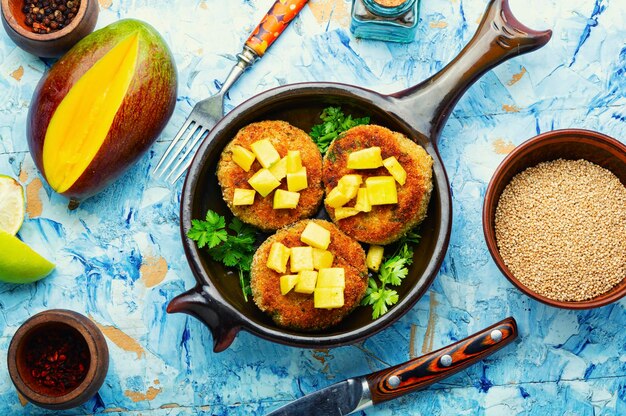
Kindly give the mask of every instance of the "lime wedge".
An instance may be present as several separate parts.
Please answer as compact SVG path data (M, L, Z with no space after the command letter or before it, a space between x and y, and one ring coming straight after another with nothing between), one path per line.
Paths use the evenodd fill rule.
M56 267L52 263L45 259L16 237L6 232L0 230L0 269L0 281L12 283L28 283L36 281L48 275Z
M24 191L20 183L8 176L0 175L0 229L14 236L19 230L23 222L25 214L25 204Z

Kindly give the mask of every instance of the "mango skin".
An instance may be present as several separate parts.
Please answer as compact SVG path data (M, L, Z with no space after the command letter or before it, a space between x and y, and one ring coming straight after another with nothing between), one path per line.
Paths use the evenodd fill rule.
M92 33L80 41L49 70L40 81L34 93L27 119L27 136L30 152L39 171L46 177L43 165L43 149L47 128L56 109L73 86L92 65L123 39L136 32L139 36L139 51L135 73L122 104L116 114L106 139L97 154L76 182L62 194L74 200L81 200L98 192L116 179L149 149L165 127L174 110L177 96L177 72L171 52L163 39L153 27L139 20L127 19L119 21Z

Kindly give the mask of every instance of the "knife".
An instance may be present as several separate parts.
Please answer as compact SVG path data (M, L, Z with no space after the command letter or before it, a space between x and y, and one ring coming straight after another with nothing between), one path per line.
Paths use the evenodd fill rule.
M300 398L268 414L267 416L312 415L336 416L347 415L365 408L429 386L461 370L494 353L514 340L518 335L516 322L513 317L509 317L456 343L425 355L395 366L366 375L345 380Z

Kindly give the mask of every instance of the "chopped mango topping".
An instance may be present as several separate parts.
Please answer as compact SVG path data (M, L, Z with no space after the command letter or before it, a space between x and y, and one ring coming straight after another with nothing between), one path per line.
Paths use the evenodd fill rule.
M384 247L375 245L371 245L368 250L366 261L367 267L375 272L378 271L382 262L384 251Z
M237 206L252 205L254 202L256 191L253 189L249 189L235 188L233 198L233 205Z
M234 145L232 151L232 160L245 171L248 172L256 158L254 154L240 145Z
M356 197L358 192L359 187L362 183L362 175L351 174L349 175L344 175L338 182L337 188L340 188L342 193L347 196L350 200Z
M261 163L262 167L267 169L280 160L280 155L272 144L269 139L264 139L255 142L251 144L251 148L257 159Z
M298 192L291 192L280 189L277 189L274 195L273 205L273 209L292 209L297 207L299 201L300 195Z
M374 177L370 177L366 179L366 185L369 201L372 206L375 205L396 204L398 202L396 185L394 177L389 176L378 176Z
M310 294L314 292L318 275L318 271L307 270L299 272L299 276L294 290L298 293Z
M309 246L310 247L291 247L291 256L290 269L292 273L298 272L306 270L314 270L313 259L313 248Z
M337 208L341 207L351 200L349 197L343 193L341 188L337 186L330 191L327 196L325 200L326 204L333 208Z
M287 173L287 157L284 157L274 164L269 168L269 171L273 174L275 178L279 181L286 177Z
M374 169L383 166L383 162L381 154L381 147L371 147L353 152L348 155L347 167L350 169Z
M266 265L269 268L279 273L284 273L286 270L287 263L289 259L291 250L280 242L274 242L271 247Z
M247 182L263 197L265 197L271 193L275 189L281 184L268 169L260 169Z
M312 222L309 222L302 233L300 240L305 243L313 247L325 250L327 249L330 243L331 235L330 231L316 223Z
M407 175L405 170L394 156L392 156L382 161L385 167L393 177L400 185L404 185L406 181Z
M294 150L296 151L289 150L287 156L287 173L296 173L302 169L302 164L300 152L299 150Z
M340 220L359 214L361 211L355 208L351 207L340 207L335 209L335 214L334 212L335 218L336 220Z
M370 212L372 208L371 209L371 205L369 201L367 190L366 188L361 188L358 190L357 199L354 208L362 212Z
M299 275L295 274L297 275L284 275L280 277L280 285L281 295L285 295L293 289L297 283L299 278Z
M314 307L327 309L340 308L344 306L344 296L343 289L339 287L334 287L332 288L319 288L315 290L314 295Z
M317 281L316 289L323 288L334 287L345 288L345 272L344 268L324 268L319 270Z
M308 187L307 176L307 171L305 167L302 167L300 170L294 173L287 173L287 186L289 191L293 192L297 192L307 188Z
M334 255L330 251L317 248L313 248L313 261L314 267L317 271L323 268L331 268L333 264L334 259Z

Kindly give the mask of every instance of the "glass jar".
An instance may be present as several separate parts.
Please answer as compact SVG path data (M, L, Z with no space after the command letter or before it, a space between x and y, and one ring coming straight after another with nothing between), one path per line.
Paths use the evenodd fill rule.
M405 43L411 42L415 39L415 35L419 16L419 0L353 0L351 15L351 31L355 37Z

